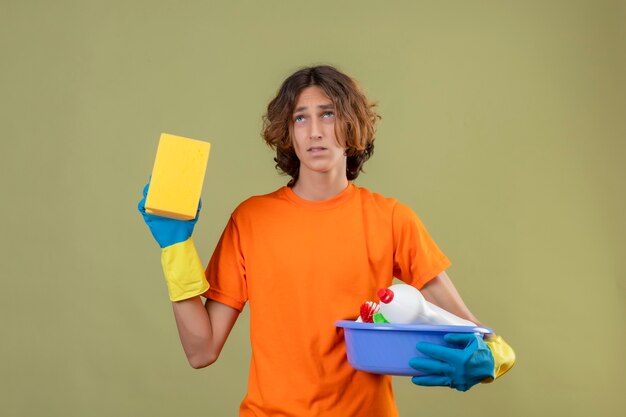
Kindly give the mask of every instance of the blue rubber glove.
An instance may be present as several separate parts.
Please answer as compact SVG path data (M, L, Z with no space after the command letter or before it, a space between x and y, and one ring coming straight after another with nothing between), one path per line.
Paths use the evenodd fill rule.
M421 342L416 345L417 349L430 358L415 357L409 361L409 365L419 371L423 372L427 375L413 377L412 382L417 385L426 386L447 386L462 391L466 391L474 385L494 376L494 359L491 351L480 336L470 333L449 333L444 336L445 342L459 347L447 347L430 343Z
M198 219L201 206L201 200L200 202L196 216L193 220L179 220L153 215L145 212L145 201L150 186L149 182L144 188L143 193L143 197L138 204L138 208L155 239L161 248L164 248L185 241L191 237L193 230Z

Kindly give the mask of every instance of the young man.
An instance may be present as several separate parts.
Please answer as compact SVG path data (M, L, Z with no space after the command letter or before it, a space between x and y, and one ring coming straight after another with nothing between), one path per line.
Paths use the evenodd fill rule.
M464 303L445 271L450 264L413 211L403 204L352 184L373 151L377 113L353 80L331 66L304 68L287 78L268 107L263 134L265 141L277 151L276 166L291 177L288 185L266 195L253 197L240 204L233 212L204 273L191 237L195 221L179 221L147 215L140 201L139 208L162 250L162 261L182 345L192 368L202 368L215 362L244 304L249 301L252 354L248 390L240 409L240 416L397 416L390 377L356 371L347 363L343 333L333 325L338 319L355 319L362 301L376 299L376 291L392 284L393 276L421 290L426 299L463 318L479 323ZM513 366L514 354L502 339L494 336L486 342L472 335L462 340L448 339L459 348L419 347L434 359L413 359L411 365L431 375L413 378L417 385L444 385L465 391L476 383L491 381ZM199 296L208 298L204 306Z

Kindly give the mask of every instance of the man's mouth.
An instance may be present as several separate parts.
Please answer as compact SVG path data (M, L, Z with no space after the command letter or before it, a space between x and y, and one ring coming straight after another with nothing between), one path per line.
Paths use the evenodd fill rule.
M307 151L312 152L317 152L322 151L328 149L324 147L312 147L308 149L307 150Z

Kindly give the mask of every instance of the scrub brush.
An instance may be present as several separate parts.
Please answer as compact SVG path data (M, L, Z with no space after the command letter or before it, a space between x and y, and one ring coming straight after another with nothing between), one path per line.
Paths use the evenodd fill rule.
M361 305L360 310L360 315L357 321L361 321L367 323L373 323L373 315L380 312L380 308L379 304L371 301L366 301Z

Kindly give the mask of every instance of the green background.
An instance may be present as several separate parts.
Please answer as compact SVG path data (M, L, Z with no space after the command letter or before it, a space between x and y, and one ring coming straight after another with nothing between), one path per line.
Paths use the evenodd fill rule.
M626 304L626 283L621 264L625 251L626 5L623 1L547 1L525 2L473 1L242 1L0 1L0 163L2 236L0 245L2 276L0 364L0 415L8 416L235 416L246 389L249 353L247 308L239 319L217 364L202 370L190 369L180 346L160 267L159 250L135 208L153 163L161 131L211 141L212 151L203 192L204 207L194 235L203 261L207 262L231 210L247 196L271 191L287 181L273 169L272 154L260 140L261 116L284 78L303 65L332 63L356 78L383 114L374 156L356 183L411 205L453 263L450 274L473 313L505 337L519 355L516 367L502 379L464 394L444 388L425 389L413 386L408 378L394 379L401 416L619 416L626 406L623 383Z

